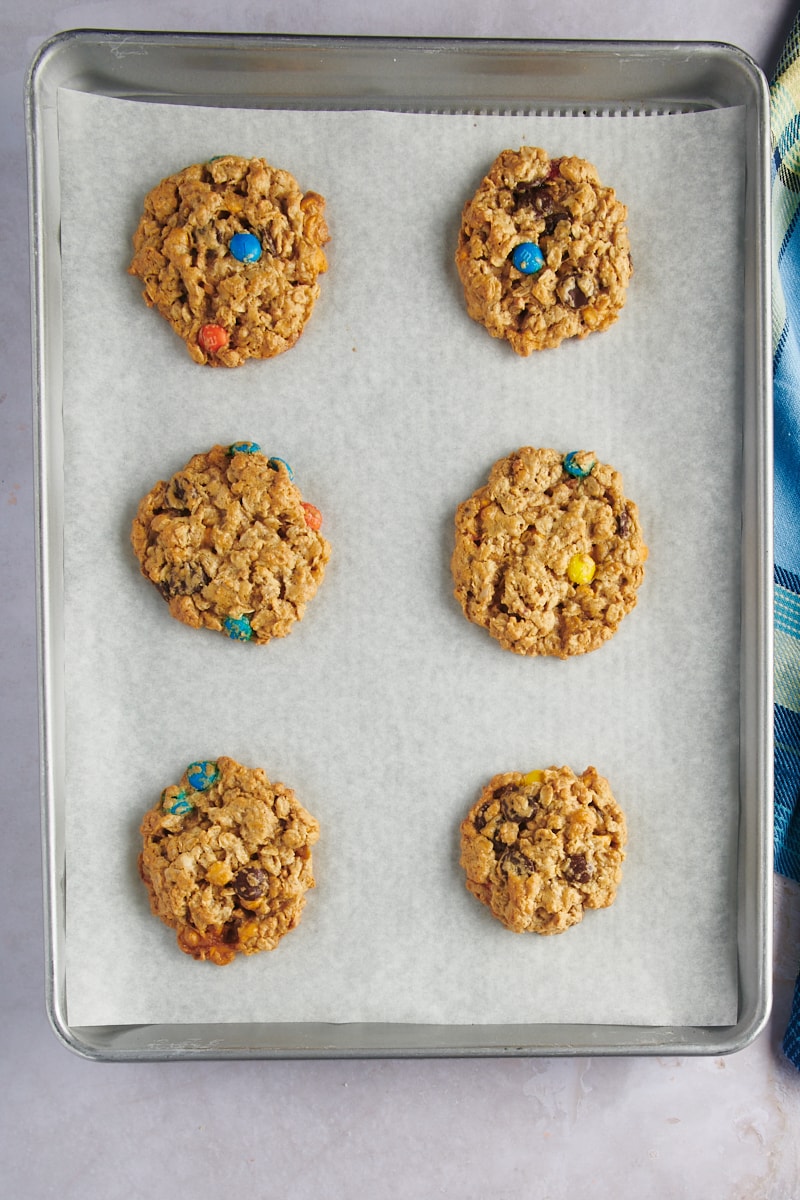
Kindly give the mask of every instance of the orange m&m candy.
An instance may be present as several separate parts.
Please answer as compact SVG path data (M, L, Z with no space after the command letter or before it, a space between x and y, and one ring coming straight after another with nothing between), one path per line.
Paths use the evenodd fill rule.
M207 324L200 329L198 337L198 342L201 348L208 354L213 354L218 352L227 346L229 339L227 331L221 326L216 324Z
M322 523L322 515L319 509L307 502L301 502L301 505L304 510L306 523L308 527L314 531L318 531L321 527Z

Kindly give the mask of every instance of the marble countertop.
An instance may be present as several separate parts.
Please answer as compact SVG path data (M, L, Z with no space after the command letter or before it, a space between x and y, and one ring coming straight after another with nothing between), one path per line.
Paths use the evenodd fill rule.
M724 1057L166 1063L99 1065L65 1050L49 1027L46 1014L42 924L33 515L31 371L25 139L22 101L25 72L39 44L58 31L73 28L556 38L618 38L719 41L741 46L770 74L796 9L784 0L675 0L667 7L659 1L574 0L567 6L537 1L444 0L436 7L412 0L386 5L359 0L253 2L160 0L30 0L0 16L3 109L0 226L7 283L0 295L0 336L5 368L0 379L0 587L3 626L1 751L4 770L0 932L4 969L0 1030L4 1076L0 1138L5 1193L31 1200L47 1197L219 1196L359 1197L564 1198L590 1193L595 1199L790 1200L800 1194L800 1075L781 1056L780 1047L800 958L800 887L775 878L774 1008L767 1029L746 1050Z

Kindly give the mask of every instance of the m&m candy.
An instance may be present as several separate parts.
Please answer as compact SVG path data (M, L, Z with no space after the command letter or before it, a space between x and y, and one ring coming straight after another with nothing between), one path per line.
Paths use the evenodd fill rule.
M254 442L244 441L231 444L228 450L229 455L232 456L238 453L251 454L259 453L261 449L260 445Z
M261 258L262 252L261 243L257 237L250 233L236 233L229 242L229 249L234 258L242 262L256 262Z
M304 511L306 524L312 531L318 531L321 527L323 518L319 508L308 502L301 502L301 506Z
M198 336L198 342L200 346L206 353L212 354L216 353L228 346L229 338L227 331L221 326L217 324L208 324L201 327Z
M290 482L295 477L292 468L286 460L278 457L271 457L268 461L268 466L275 470L281 465L286 469Z
M534 274L542 270L545 264L544 256L538 244L528 242L519 244L511 251L510 258L513 266L523 274Z
M190 785L195 791L204 792L213 785L219 777L219 771L216 763L212 761L196 761L187 768L187 778Z
M252 640L253 635L253 630L248 617L244 615L238 618L229 617L224 620L223 626L230 639L244 642Z
M584 585L589 583L593 580L596 570L596 564L590 555L586 554L575 554L569 561L567 569L567 574L572 583L579 585Z
M584 478L590 474L596 464L595 460L588 454L584 451L571 451L564 457L563 464L564 469L567 473L576 478Z
M180 789L176 791L172 788L167 788L161 795L162 806L166 812L172 815L184 815L192 810L194 807L187 797L187 793L185 789Z

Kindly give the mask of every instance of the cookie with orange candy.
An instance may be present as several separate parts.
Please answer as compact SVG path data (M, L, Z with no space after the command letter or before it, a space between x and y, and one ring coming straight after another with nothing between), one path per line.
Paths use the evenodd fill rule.
M313 191L303 192L293 174L270 165L265 159L223 155L186 168L162 180L145 196L142 214L133 238L135 252L128 273L141 279L145 303L159 311L185 343L191 358L200 365L234 367L251 358L272 358L295 345L306 325L321 291L317 277L328 268L323 248L329 240L324 197Z
M318 507L303 499L289 464L282 458L266 456L256 442L242 441L201 452L167 480L158 481L141 500L131 529L131 542L142 572L167 602L171 616L189 626L219 631L233 640L261 644L286 636L305 613L306 607L321 585L331 546L321 533L322 515Z
M298 925L306 900L306 892L315 886L311 848L319 838L319 825L285 784L271 781L262 768L249 768L227 757L190 763L178 784L167 786L141 823L142 848L138 861L140 876L146 888L153 914L175 931L179 948L194 959L227 966L237 956L275 949L282 938Z

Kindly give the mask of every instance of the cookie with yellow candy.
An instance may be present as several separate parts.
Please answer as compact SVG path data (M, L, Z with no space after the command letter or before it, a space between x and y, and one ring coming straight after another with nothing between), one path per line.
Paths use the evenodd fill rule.
M451 562L456 597L467 619L486 629L504 648L526 656L544 655L565 658L595 650L614 635L626 615L635 607L648 553L640 523L638 506L624 494L622 477L615 467L599 462L593 452L524 447L494 463L486 484L458 506L455 519L455 545Z
M309 889L315 887L311 848L319 838L319 826L287 785L271 781L261 768L249 768L227 757L190 763L178 784L168 786L144 816L141 826L142 848L137 865L154 915L175 931L179 948L194 959L226 966L239 954L248 955L273 949L299 922Z
M468 891L484 904L498 921L514 932L532 932L544 935L560 933L581 921L587 910L608 907L614 901L621 878L627 837L625 816L614 797L609 782L590 765L580 776L564 765L523 773L513 772L496 775L491 779L461 825L461 861Z

